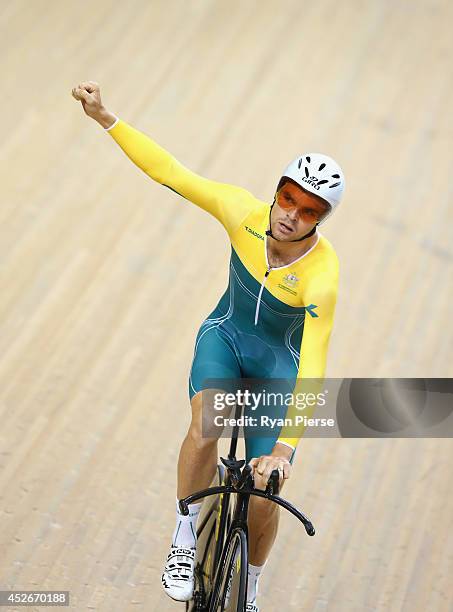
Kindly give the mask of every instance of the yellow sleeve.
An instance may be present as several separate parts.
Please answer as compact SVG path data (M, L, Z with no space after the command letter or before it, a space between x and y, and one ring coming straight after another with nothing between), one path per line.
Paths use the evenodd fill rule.
M185 167L168 152L146 135L119 119L107 131L132 161L142 170L155 181L169 188L211 214L221 222L229 234L237 228L258 202L251 193L240 187L213 181L196 174Z
M329 278L323 277L311 283L308 289L306 299L306 313L300 351L300 359L296 384L293 393L318 393L321 389L325 373L328 347L330 337L333 324L334 314L337 296L337 274ZM283 427L277 441L296 448L299 440L303 435L305 428L304 424L297 426ZM300 415L310 417L317 407L307 408L301 412L292 402L287 409L286 417L291 418L291 422L295 424L295 416Z

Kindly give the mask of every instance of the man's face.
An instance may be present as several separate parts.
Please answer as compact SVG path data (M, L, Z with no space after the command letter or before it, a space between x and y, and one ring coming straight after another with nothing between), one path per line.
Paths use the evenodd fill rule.
M280 189L277 193L276 201L271 214L271 225L272 233L281 241L290 241L298 239L307 233L329 212L330 208L326 202L317 196L305 190L291 181L287 181Z

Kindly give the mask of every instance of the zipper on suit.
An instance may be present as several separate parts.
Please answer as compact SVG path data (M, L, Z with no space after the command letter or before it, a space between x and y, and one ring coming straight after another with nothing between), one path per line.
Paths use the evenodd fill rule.
M254 323L256 327L258 320L259 310L261 298L265 283L269 274L271 270L271 266L268 266L268 268L263 279L258 296L255 314L255 318Z

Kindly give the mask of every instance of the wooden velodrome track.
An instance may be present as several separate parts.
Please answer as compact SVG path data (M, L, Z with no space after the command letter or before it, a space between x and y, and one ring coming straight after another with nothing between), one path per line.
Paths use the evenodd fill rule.
M270 202L280 173L288 161L304 150L321 150L338 159L345 171L348 186L341 208L322 229L338 251L341 267L340 291L328 363L329 376L451 376L453 356L451 313L452 279L452 84L451 4L447 1L316 1L289 0L107 1L6 0L0 7L2 96L0 244L0 589L70 589L72 610L160 612L181 609L161 591L160 577L174 524L175 470L179 447L190 420L187 380L197 329L226 286L229 249L225 231L212 217L141 174L97 124L86 118L69 92L80 80L99 80L107 107L151 136L187 166L205 176L245 187ZM318 536L308 539L293 517L282 513L278 538L260 583L261 611L360 612L372 611L447 612L453 603L453 520L452 443L449 439L335 440L303 440L284 496L313 516Z

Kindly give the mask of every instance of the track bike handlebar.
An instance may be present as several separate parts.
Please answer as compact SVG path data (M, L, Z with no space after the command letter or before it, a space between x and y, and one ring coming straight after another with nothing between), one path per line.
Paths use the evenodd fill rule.
M179 507L183 515L189 515L189 510L188 505L202 498L223 493L240 493L262 497L280 505L292 514L302 522L308 535L311 536L315 535L315 530L313 525L309 519L289 502L277 495L273 495L275 490L278 494L279 484L279 476L277 470L273 470L265 491L255 488L251 474L252 468L248 463L241 472L241 467L244 466L245 460L227 460L220 458L226 466L232 482L232 485L222 485L208 488L186 497L179 501Z

